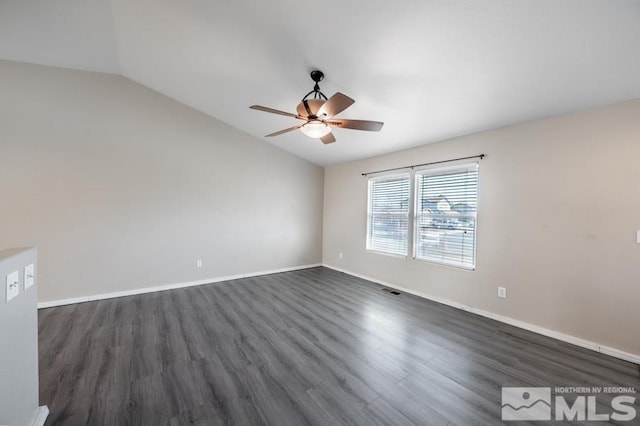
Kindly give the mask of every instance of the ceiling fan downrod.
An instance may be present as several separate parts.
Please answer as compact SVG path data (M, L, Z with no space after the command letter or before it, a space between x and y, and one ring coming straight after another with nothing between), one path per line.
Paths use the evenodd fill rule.
M321 91L318 83L324 79L324 73L319 70L313 70L310 74L311 79L315 82L313 90L308 93L303 97L302 102L304 102L309 96L313 94L313 99L320 99L320 100L324 99L325 101L328 99Z

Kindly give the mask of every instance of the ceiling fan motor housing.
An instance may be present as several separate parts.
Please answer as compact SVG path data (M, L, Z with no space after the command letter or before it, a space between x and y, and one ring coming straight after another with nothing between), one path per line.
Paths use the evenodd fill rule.
M316 99L308 99L298 104L296 110L299 116L308 118L309 116L317 117L317 114L320 108L325 102L324 100ZM306 101L307 107L304 106Z

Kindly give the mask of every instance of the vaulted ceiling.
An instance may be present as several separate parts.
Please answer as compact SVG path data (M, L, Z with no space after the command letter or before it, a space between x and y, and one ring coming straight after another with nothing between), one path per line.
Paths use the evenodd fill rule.
M0 2L0 58L86 70L120 74L319 165L328 165L385 153L466 134L640 97L640 2L631 0L408 0L327 0L319 3L288 0L262 1L176 0L4 0ZM253 103L293 112L299 100L314 86L308 73L317 67L327 74L320 87L328 96L339 90L357 101L339 117L377 120L386 122L380 133L335 129L336 143L326 146L297 132L267 139L263 135L295 124L295 120L248 109Z

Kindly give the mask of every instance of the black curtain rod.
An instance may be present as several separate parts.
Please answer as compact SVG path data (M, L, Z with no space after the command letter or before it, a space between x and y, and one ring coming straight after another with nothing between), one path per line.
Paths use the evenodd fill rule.
M470 156L447 160L438 161L427 163L418 164L407 166L387 169L370 172L362 173L362 176L366 176L372 174L381 173L391 171L406 169L413 169L416 167L438 164L457 161L471 159L476 158L483 159L485 156L485 154L479 154L481 155Z

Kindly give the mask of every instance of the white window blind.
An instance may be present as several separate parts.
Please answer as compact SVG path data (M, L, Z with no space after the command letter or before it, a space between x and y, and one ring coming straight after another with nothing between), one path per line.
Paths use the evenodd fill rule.
M424 170L416 172L416 202L414 232L414 258L471 269L475 269L475 245L478 179L478 165L474 164L452 168Z
M408 249L408 237L410 182L409 173L401 175L369 178L368 230L367 249L385 253L406 256Z

